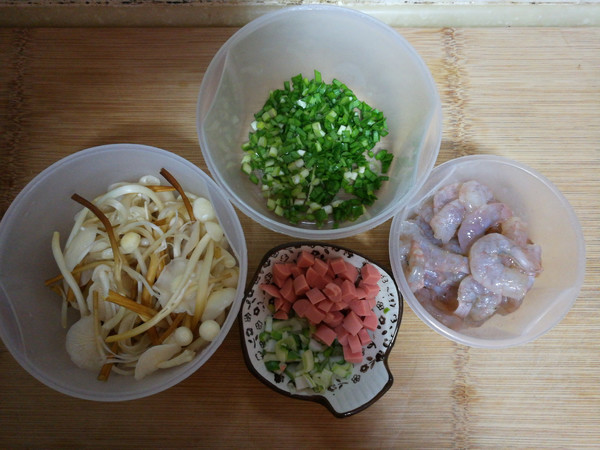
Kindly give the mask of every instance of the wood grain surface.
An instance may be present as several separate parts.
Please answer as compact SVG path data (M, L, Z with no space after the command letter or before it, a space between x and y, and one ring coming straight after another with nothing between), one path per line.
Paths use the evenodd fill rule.
M171 389L148 398L116 404L98 403L69 398L48 388L27 374L0 343L0 447L134 447L453 448L551 448L598 447L600 443L600 230L600 29L493 28L485 29L398 29L422 55L437 83L443 101L444 135L437 164L465 154L494 154L516 159L543 173L566 195L580 219L586 239L587 271L582 292L571 311L558 326L534 342L521 347L491 351L460 346L442 338L422 323L407 306L390 362L395 384L376 404L356 416L337 420L319 404L287 399L268 389L250 375L244 364L236 326L211 360L192 376ZM56 160L87 147L128 141L170 149L206 170L195 132L195 102L203 74L216 51L236 28L41 29L0 29L0 214L4 214L14 197L37 174ZM296 239L268 231L239 213L247 240L250 275L270 247ZM389 221L370 232L335 242L370 256L387 269Z

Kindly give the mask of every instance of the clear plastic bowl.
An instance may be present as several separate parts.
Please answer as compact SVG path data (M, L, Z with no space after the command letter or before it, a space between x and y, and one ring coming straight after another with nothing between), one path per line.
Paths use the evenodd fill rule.
M247 269L247 252L242 228L233 207L212 180L195 165L172 153L156 148L139 145L121 144L96 147L75 153L55 163L36 176L16 197L0 223L0 336L8 349L21 366L42 383L62 393L75 397L100 401L118 401L140 398L160 392L187 378L208 360L221 344L235 320L243 298ZM44 281L56 275L58 271L51 250L52 232L59 231L64 238L73 227L75 214L82 207L70 198L75 192L86 198L93 198L104 192L111 183L127 180L136 182L142 175L153 174L159 177L160 168L168 169L187 191L206 196L210 199L239 263L240 273L236 299L217 339L197 355L193 361L175 368L158 371L139 381L132 377L113 374L107 382L97 381L96 374L78 368L70 359L65 348L66 330L60 326L61 302L57 295L44 285ZM73 323L76 319L76 313L70 317Z
M438 154L441 141L442 123L441 104L437 90L428 68L410 44L394 30L378 20L357 11L335 6L313 5L288 8L262 16L240 29L216 53L202 80L197 107L197 127L202 153L213 178L242 212L267 228L291 236L308 239L336 239L364 232L388 220L422 184L430 173ZM285 81L300 73L311 79L315 69L320 71L326 83L336 78L345 83L357 96L385 114L390 133L381 144L396 156L388 174L391 178L378 193L378 199L361 218L354 222L345 223L336 229L305 224L295 226L268 210L260 189L240 171L241 146L247 139L254 113L260 110L272 90L281 89Z
M528 343L547 332L562 320L578 297L585 274L585 245L582 230L573 209L558 189L542 175L520 163L501 157L481 155L463 157L446 162L435 168L426 182L401 212L393 218L390 233L389 249L393 272L400 289L411 308L420 319L439 334L458 343L474 347L491 348L504 348ZM410 290L403 269L403 262L400 256L399 227L401 222L413 216L417 208L440 188L457 181L465 181L474 179L488 185L498 200L507 204L515 214L529 223L530 239L541 246L543 271L525 297L521 306L514 312L504 316L496 314L480 327L464 329L458 332L443 325L429 314Z

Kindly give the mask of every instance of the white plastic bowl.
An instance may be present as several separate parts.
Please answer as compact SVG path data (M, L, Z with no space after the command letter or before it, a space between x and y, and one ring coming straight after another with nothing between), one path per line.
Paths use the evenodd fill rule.
M390 231L389 249L393 272L400 289L410 307L421 320L438 333L458 343L474 347L491 348L501 348L521 345L532 341L547 332L560 322L570 309L577 298L585 275L585 245L582 230L573 209L558 189L542 175L518 162L495 156L481 155L463 157L446 162L435 168L427 181L400 213L394 217ZM480 327L464 329L458 332L443 325L429 314L410 290L403 269L403 262L400 256L399 229L400 223L414 215L417 207L442 187L457 181L465 181L475 179L489 186L498 200L507 204L515 214L525 220L529 225L531 241L541 246L543 271L525 297L520 308L514 312L504 316L496 314Z
M247 255L244 235L235 210L212 180L195 165L172 153L157 148L128 144L95 147L72 154L49 167L34 178L16 197L0 223L0 336L8 349L21 366L42 383L62 393L79 398L101 401L118 401L140 398L160 392L187 378L206 362L222 343L236 318L244 293L247 270ZM154 174L159 177L161 167L169 170L187 191L206 196L211 200L238 262L240 269L236 299L217 339L201 352L190 363L170 369L158 371L139 381L132 377L113 374L107 382L97 381L94 373L80 369L70 360L65 348L66 330L60 326L61 300L43 283L58 272L51 250L52 232L59 231L65 237L74 225L74 214L82 208L69 197L76 192L86 198L93 198L104 192L111 183L127 180L136 181L143 175Z
M441 144L442 119L440 98L428 68L410 44L389 26L363 13L342 7L322 5L311 5L288 8L262 16L240 29L216 53L202 80L197 107L197 128L203 156L214 179L241 211L267 228L291 236L308 239L336 239L364 232L392 217L424 182L434 165ZM295 226L268 210L260 191L239 169L243 152L240 145L247 140L254 113L260 110L272 90L281 89L285 81L300 73L312 79L315 68L321 72L324 80L330 82L334 77L345 83L357 96L385 114L390 133L381 144L396 156L388 174L390 178L378 193L378 199L358 221L345 223L336 229L304 224Z

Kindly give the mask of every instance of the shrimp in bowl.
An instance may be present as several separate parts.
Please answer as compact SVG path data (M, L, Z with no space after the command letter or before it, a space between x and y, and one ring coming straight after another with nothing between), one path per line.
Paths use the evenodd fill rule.
M541 247L529 239L526 222L515 214L508 205L495 199L491 188L475 179L444 185L419 207L414 215L400 223L397 237L400 241L400 258L403 270L410 289L426 311L444 325L454 330L480 326L496 314L509 314L517 310L539 274L543 272Z

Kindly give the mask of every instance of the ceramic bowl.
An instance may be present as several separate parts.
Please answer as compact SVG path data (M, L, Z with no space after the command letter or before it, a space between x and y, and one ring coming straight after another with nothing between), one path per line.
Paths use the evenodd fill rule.
M342 247L319 243L307 242L299 242L275 247L264 256L245 295L239 315L240 333L245 361L250 372L264 384L277 392L295 399L317 402L325 406L337 417L347 417L363 410L374 403L386 393L392 385L393 377L388 366L388 358L394 344L402 318L403 302L393 278L387 271L365 257L353 251ZM364 347L363 364L354 364L353 373L349 378L335 383L323 393L316 393L312 391L296 391L289 386L290 380L288 376L275 374L267 370L263 361L263 345L259 339L259 334L264 330L266 318L272 314L268 307L269 297L259 286L272 280L272 268L275 263L295 261L301 251L307 251L318 257L325 259L340 257L357 267L361 267L368 262L375 266L382 276L379 282L380 291L376 299L375 311L379 322L376 330L372 333L372 343Z

